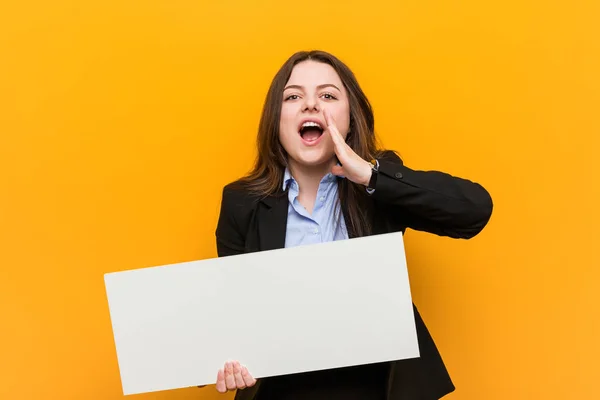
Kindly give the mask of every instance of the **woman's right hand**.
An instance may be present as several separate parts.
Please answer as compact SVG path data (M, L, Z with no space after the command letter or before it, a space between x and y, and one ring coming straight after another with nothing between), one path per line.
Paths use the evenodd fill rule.
M256 381L248 371L246 367L241 365L238 361L231 361L225 363L224 367L218 371L216 385L217 392L224 393L235 390L247 388L255 385Z

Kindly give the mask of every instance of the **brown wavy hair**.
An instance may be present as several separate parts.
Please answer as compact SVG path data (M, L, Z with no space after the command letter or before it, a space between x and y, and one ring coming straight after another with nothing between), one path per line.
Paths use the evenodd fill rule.
M324 51L315 50L296 52L283 64L273 79L266 96L259 125L257 139L257 148L258 152L253 169L239 182L256 195L267 196L281 193L284 171L287 164L287 154L279 140L279 130L284 88L290 77L293 69L298 63L309 60L328 64L336 71L345 87L349 97L350 119L349 131L346 141L356 154L366 160L371 160L380 156L382 152L378 147L374 129L374 117L371 105L350 68L336 57ZM367 213L365 188L346 179L339 179L338 184L339 202L344 205L347 211L346 225L349 233L356 236L363 236L372 233Z

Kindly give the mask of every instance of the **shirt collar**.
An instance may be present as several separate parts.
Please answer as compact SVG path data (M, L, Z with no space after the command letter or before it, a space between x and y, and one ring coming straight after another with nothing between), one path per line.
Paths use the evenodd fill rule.
M282 184L284 192L294 180L294 179L291 174L291 173L287 167L286 166L284 173L283 183Z

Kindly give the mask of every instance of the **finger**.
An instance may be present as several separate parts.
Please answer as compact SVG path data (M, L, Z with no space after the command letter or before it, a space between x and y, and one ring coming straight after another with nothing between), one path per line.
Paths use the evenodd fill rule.
M327 110L328 109L323 110L327 125L329 131L336 145L341 145L340 141L344 143L345 143L342 136L341 135L338 130L333 117Z
M328 127L327 129L334 144L334 149L340 164L344 165L348 160L349 155L348 152L349 147L345 141L343 137L337 128L335 121L330 113L324 109L324 113L328 122Z
M343 176L344 174L344 170L342 166L336 165L334 166L333 166L331 171L332 173L333 174L337 176Z
M233 366L232 362L228 362L226 363L225 372L225 383L228 390L233 390L236 388L235 379L233 373Z
M238 389L242 389L246 387L245 381L244 380L242 376L242 371L240 363L236 361L233 366L233 370L236 386Z
M242 376L246 386L249 387L253 386L256 382L256 379L251 376L251 375L245 366L242 366Z
M223 368L218 371L217 377L216 386L217 391L221 393L225 393L227 390L225 382L224 372Z
M328 127L333 125L336 123L334 123L332 115L329 112L327 108L323 108L323 112L325 119L326 123Z

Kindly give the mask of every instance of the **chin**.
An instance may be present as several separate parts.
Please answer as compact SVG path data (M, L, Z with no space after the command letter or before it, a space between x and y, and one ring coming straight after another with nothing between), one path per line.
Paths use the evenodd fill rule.
M333 160L334 154L325 154L321 153L319 154L295 154L291 155L291 159L292 158L296 164L303 166L309 167L313 167L322 166L329 163Z
M311 146L308 146L298 139L298 134L294 131L292 135L283 135L281 142L283 147L291 161L299 166L308 167L316 167L331 163L335 155L333 144L327 141L328 138L323 138L317 143Z

